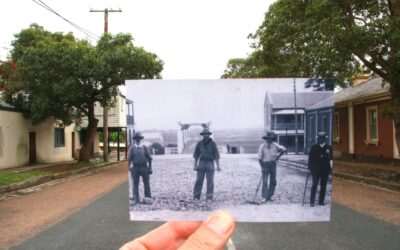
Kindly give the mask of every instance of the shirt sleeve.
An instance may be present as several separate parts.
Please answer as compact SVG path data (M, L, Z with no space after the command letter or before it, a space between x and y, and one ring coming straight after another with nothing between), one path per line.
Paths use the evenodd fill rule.
M220 156L218 148L215 142L213 142L213 146L214 150L213 148L214 153L213 151L214 157L215 160L219 160L220 158Z
M313 166L313 161L312 163L313 159L313 156L314 152L313 152L315 147L313 146L312 146L308 155L308 169L312 170Z
M198 159L200 154L200 143L199 141L196 145L195 150L193 154L193 158Z
M263 159L263 150L264 144L261 144L258 149L258 159L261 160Z
M279 153L284 152L286 151L286 147L284 147L284 146L279 144L275 142L272 143L276 146L277 150Z
M127 157L128 161L128 166L129 166L133 159L133 151L132 153L133 147L132 146L130 147L129 148Z
M144 145L145 155L146 159L149 161L153 160L152 159L151 155L148 148L145 146Z

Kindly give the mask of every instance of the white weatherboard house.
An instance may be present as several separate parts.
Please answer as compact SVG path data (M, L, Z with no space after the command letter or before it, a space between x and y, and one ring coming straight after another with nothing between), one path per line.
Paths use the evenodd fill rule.
M119 93L115 98L113 107L110 107L107 112L108 116L108 132L114 132L121 133L122 131L126 131L128 143L128 147L130 144L130 140L134 133L134 126L133 105L133 101L127 100L125 96ZM92 148L92 153L100 153L100 148L103 144L99 140L98 132L103 131L103 108L100 103L96 103L95 106L95 111L94 109L96 119L98 119L97 131ZM87 128L88 124L87 118L84 118L81 125L83 129ZM120 147L123 148L125 147L126 141L120 141Z

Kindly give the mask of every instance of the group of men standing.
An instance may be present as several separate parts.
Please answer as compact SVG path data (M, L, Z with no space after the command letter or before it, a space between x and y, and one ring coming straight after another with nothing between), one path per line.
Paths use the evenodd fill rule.
M199 134L204 137L196 145L193 156L194 160L194 169L197 173L196 179L193 190L193 197L195 201L200 200L204 179L207 181L206 192L206 202L213 201L214 187L214 170L221 171L219 160L220 156L216 143L210 137L212 133L207 127ZM311 173L313 181L311 189L310 202L311 207L315 205L315 198L318 185L320 183L319 205L325 205L325 200L326 190L329 174L331 173L332 147L326 143L326 133L322 132L318 134L317 144L312 146L308 156L308 167ZM277 183L276 178L277 162L283 154L287 152L286 147L279 145L276 141L276 135L272 132L267 132L265 136L261 137L266 141L258 147L258 159L262 174L262 190L261 194L263 203L269 202L273 201L273 197ZM149 180L152 173L152 158L147 147L139 143L144 138L140 133L136 133L134 137L135 144L130 147L128 153L128 167L132 177L132 190L134 202L140 202L138 189L141 176L143 181L145 198L151 198L150 184Z

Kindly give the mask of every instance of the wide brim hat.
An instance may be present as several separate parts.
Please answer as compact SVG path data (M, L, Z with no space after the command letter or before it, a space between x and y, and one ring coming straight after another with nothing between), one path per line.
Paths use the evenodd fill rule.
M145 137L139 132L135 133L135 135L131 138L136 139L142 139Z
M207 128L203 129L203 131L199 134L202 135L210 135L213 133L208 129Z
M325 132L318 132L317 135L317 137L322 137L326 138L327 137L327 133Z
M265 136L262 137L262 139L275 139L276 138L276 134L273 132L267 132Z

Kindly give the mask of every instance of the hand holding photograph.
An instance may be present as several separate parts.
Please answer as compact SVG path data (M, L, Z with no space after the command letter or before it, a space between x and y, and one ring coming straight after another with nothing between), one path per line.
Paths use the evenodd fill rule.
M188 221L203 220L215 210L226 210L232 213L237 221L268 222L329 221L332 189L331 168L332 157L333 89L334 83L332 79L278 78L272 79L188 80L130 80L126 81L128 102L133 103L131 111L135 121L127 127L129 184L129 204L131 220L183 220Z

